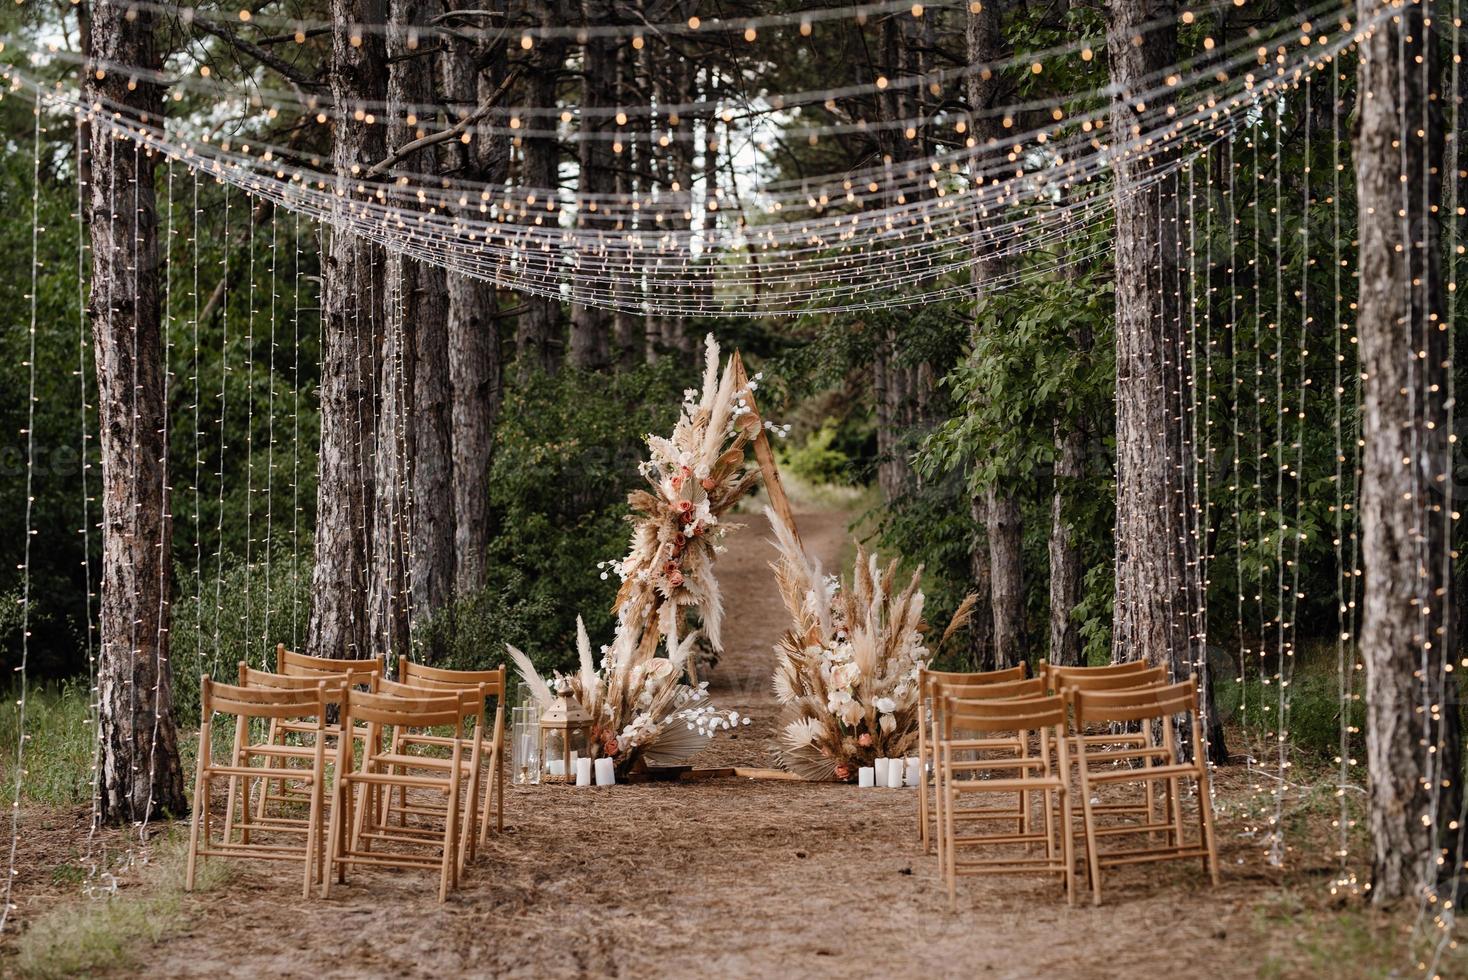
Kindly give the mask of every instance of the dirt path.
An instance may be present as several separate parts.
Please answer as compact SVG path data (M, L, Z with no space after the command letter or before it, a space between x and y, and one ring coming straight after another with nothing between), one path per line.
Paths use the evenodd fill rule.
M301 901L295 867L241 866L230 885L185 900L191 926L142 955L159 976L275 976L774 977L927 976L1043 977L1258 976L1272 953L1294 941L1262 923L1280 892L1278 875L1264 867L1259 847L1241 840L1239 819L1224 816L1221 835L1228 874L1215 892L1192 863L1116 876L1107 906L1067 908L1053 885L1024 879L964 880L958 913L949 913L936 865L916 846L912 793L804 783L723 779L687 784L639 784L604 791L545 786L511 791L505 833L489 846L445 906L435 902L436 881L423 872L358 872L328 901ZM728 603L727 652L710 681L718 704L750 711L756 723L704 753L703 763L770 765L766 747L775 719L768 683L771 644L785 621L766 563L772 554L758 517L752 517L721 560L720 575ZM807 545L827 562L838 557L846 534L841 514L806 514L799 521ZM1272 975L1308 975L1289 954ZM1317 895L1323 878L1296 871ZM1344 961L1336 975L1364 975Z

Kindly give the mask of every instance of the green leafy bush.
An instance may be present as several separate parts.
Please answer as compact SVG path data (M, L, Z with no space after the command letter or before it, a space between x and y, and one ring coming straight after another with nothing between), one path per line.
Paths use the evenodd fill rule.
M674 365L663 363L612 375L565 370L553 377L537 375L511 388L500 413L496 449L488 481L494 537L488 553L486 586L422 625L414 642L440 652L445 665L463 668L487 667L505 661L504 643L518 645L543 668L565 667L574 661L575 617L582 615L595 643L610 641L613 622L610 611L619 581L598 568L598 563L621 557L628 544L627 493L643 484L638 468L645 455L645 435L670 429L690 377Z

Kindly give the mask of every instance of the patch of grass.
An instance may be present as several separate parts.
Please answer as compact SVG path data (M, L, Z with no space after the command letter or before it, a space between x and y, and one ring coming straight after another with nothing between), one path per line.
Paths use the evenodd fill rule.
M143 967L140 948L178 930L187 922L183 889L187 855L186 838L180 830L152 845L148 861L137 868L135 876L116 891L101 897L86 897L54 908L35 920L17 942L16 971L20 977L57 978L91 974L100 971ZM224 885L231 875L230 865L218 860L201 863L196 878L195 891L204 891Z
M90 801L92 793L90 774L94 748L92 727L88 709L90 699L87 678L80 677L53 684L31 685L26 696L24 729L26 738L22 787L23 800L53 806L73 806ZM19 691L12 687L0 705L0 782L4 785L6 798L10 798L14 790L15 748L20 736Z

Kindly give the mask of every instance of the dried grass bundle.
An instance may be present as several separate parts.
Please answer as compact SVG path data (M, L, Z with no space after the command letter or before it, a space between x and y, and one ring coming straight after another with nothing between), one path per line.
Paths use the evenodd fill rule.
M642 761L654 765L676 765L700 751L718 731L750 722L736 711L720 711L710 703L705 683L694 687L681 680L697 634L667 644L667 657L643 656L643 631L620 621L612 645L603 648L599 666L595 660L586 630L579 616L577 622L579 670L570 674L553 674L549 682L541 677L528 657L514 646L507 649L541 709L547 707L555 691L572 694L593 719L589 755L612 757L618 772L624 775Z
M882 567L877 556L859 546L849 588L835 578L824 576L776 514L768 508L764 511L774 531L780 559L771 564L793 625L775 645L774 694L785 710L780 737L780 761L788 770L808 780L854 779L858 769L878 758L910 755L917 739L918 673L931 658L926 644L920 567L901 590L896 592L898 561ZM966 597L944 635L945 639L968 621L975 597Z
M640 468L650 488L629 493L633 527L628 555L612 565L622 582L613 607L620 621L648 624L641 656L649 657L660 636L677 645L685 606L698 609L706 637L715 650L721 650L722 598L714 572L714 560L729 526L721 518L758 483L758 472L746 468L745 449L761 425L748 399L752 386L739 388L732 359L720 365L720 348L710 334L705 341L705 366L702 391L687 389L679 420L670 438L648 435L649 458Z

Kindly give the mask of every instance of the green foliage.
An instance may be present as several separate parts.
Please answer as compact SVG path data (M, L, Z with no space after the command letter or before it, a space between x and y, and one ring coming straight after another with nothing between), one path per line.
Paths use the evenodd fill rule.
M460 667L484 667L505 661L504 643L518 645L542 667L565 667L575 660L575 617L581 614L595 643L609 641L613 623L610 610L618 584L615 575L603 575L597 563L619 558L628 546L627 493L643 484L638 468L645 455L645 435L671 429L689 376L675 365L663 363L612 375L565 370L553 377L537 376L511 388L502 407L489 481L491 519L498 531L489 549L486 587L422 626L415 643L445 651L448 664Z
M203 575L196 576L191 568L175 565L175 600L172 606L171 653L175 716L186 729L197 717L199 676L206 673L227 683L235 683L238 663L242 660L257 668L274 669L277 642L298 650L304 637L309 614L312 566L309 554L297 558L282 546L258 556L248 564L240 557L227 555L205 567Z
M838 422L834 419L826 419L819 428L797 444L780 446L777 451L780 468L812 484L851 484L853 460L844 452L834 446L838 435Z
M21 782L22 799L51 806L70 807L92 800L91 768L95 746L90 710L91 697L86 676L57 683L29 685L24 698L25 774ZM0 779L6 799L13 799L15 750L20 736L20 689L12 686L0 704Z

